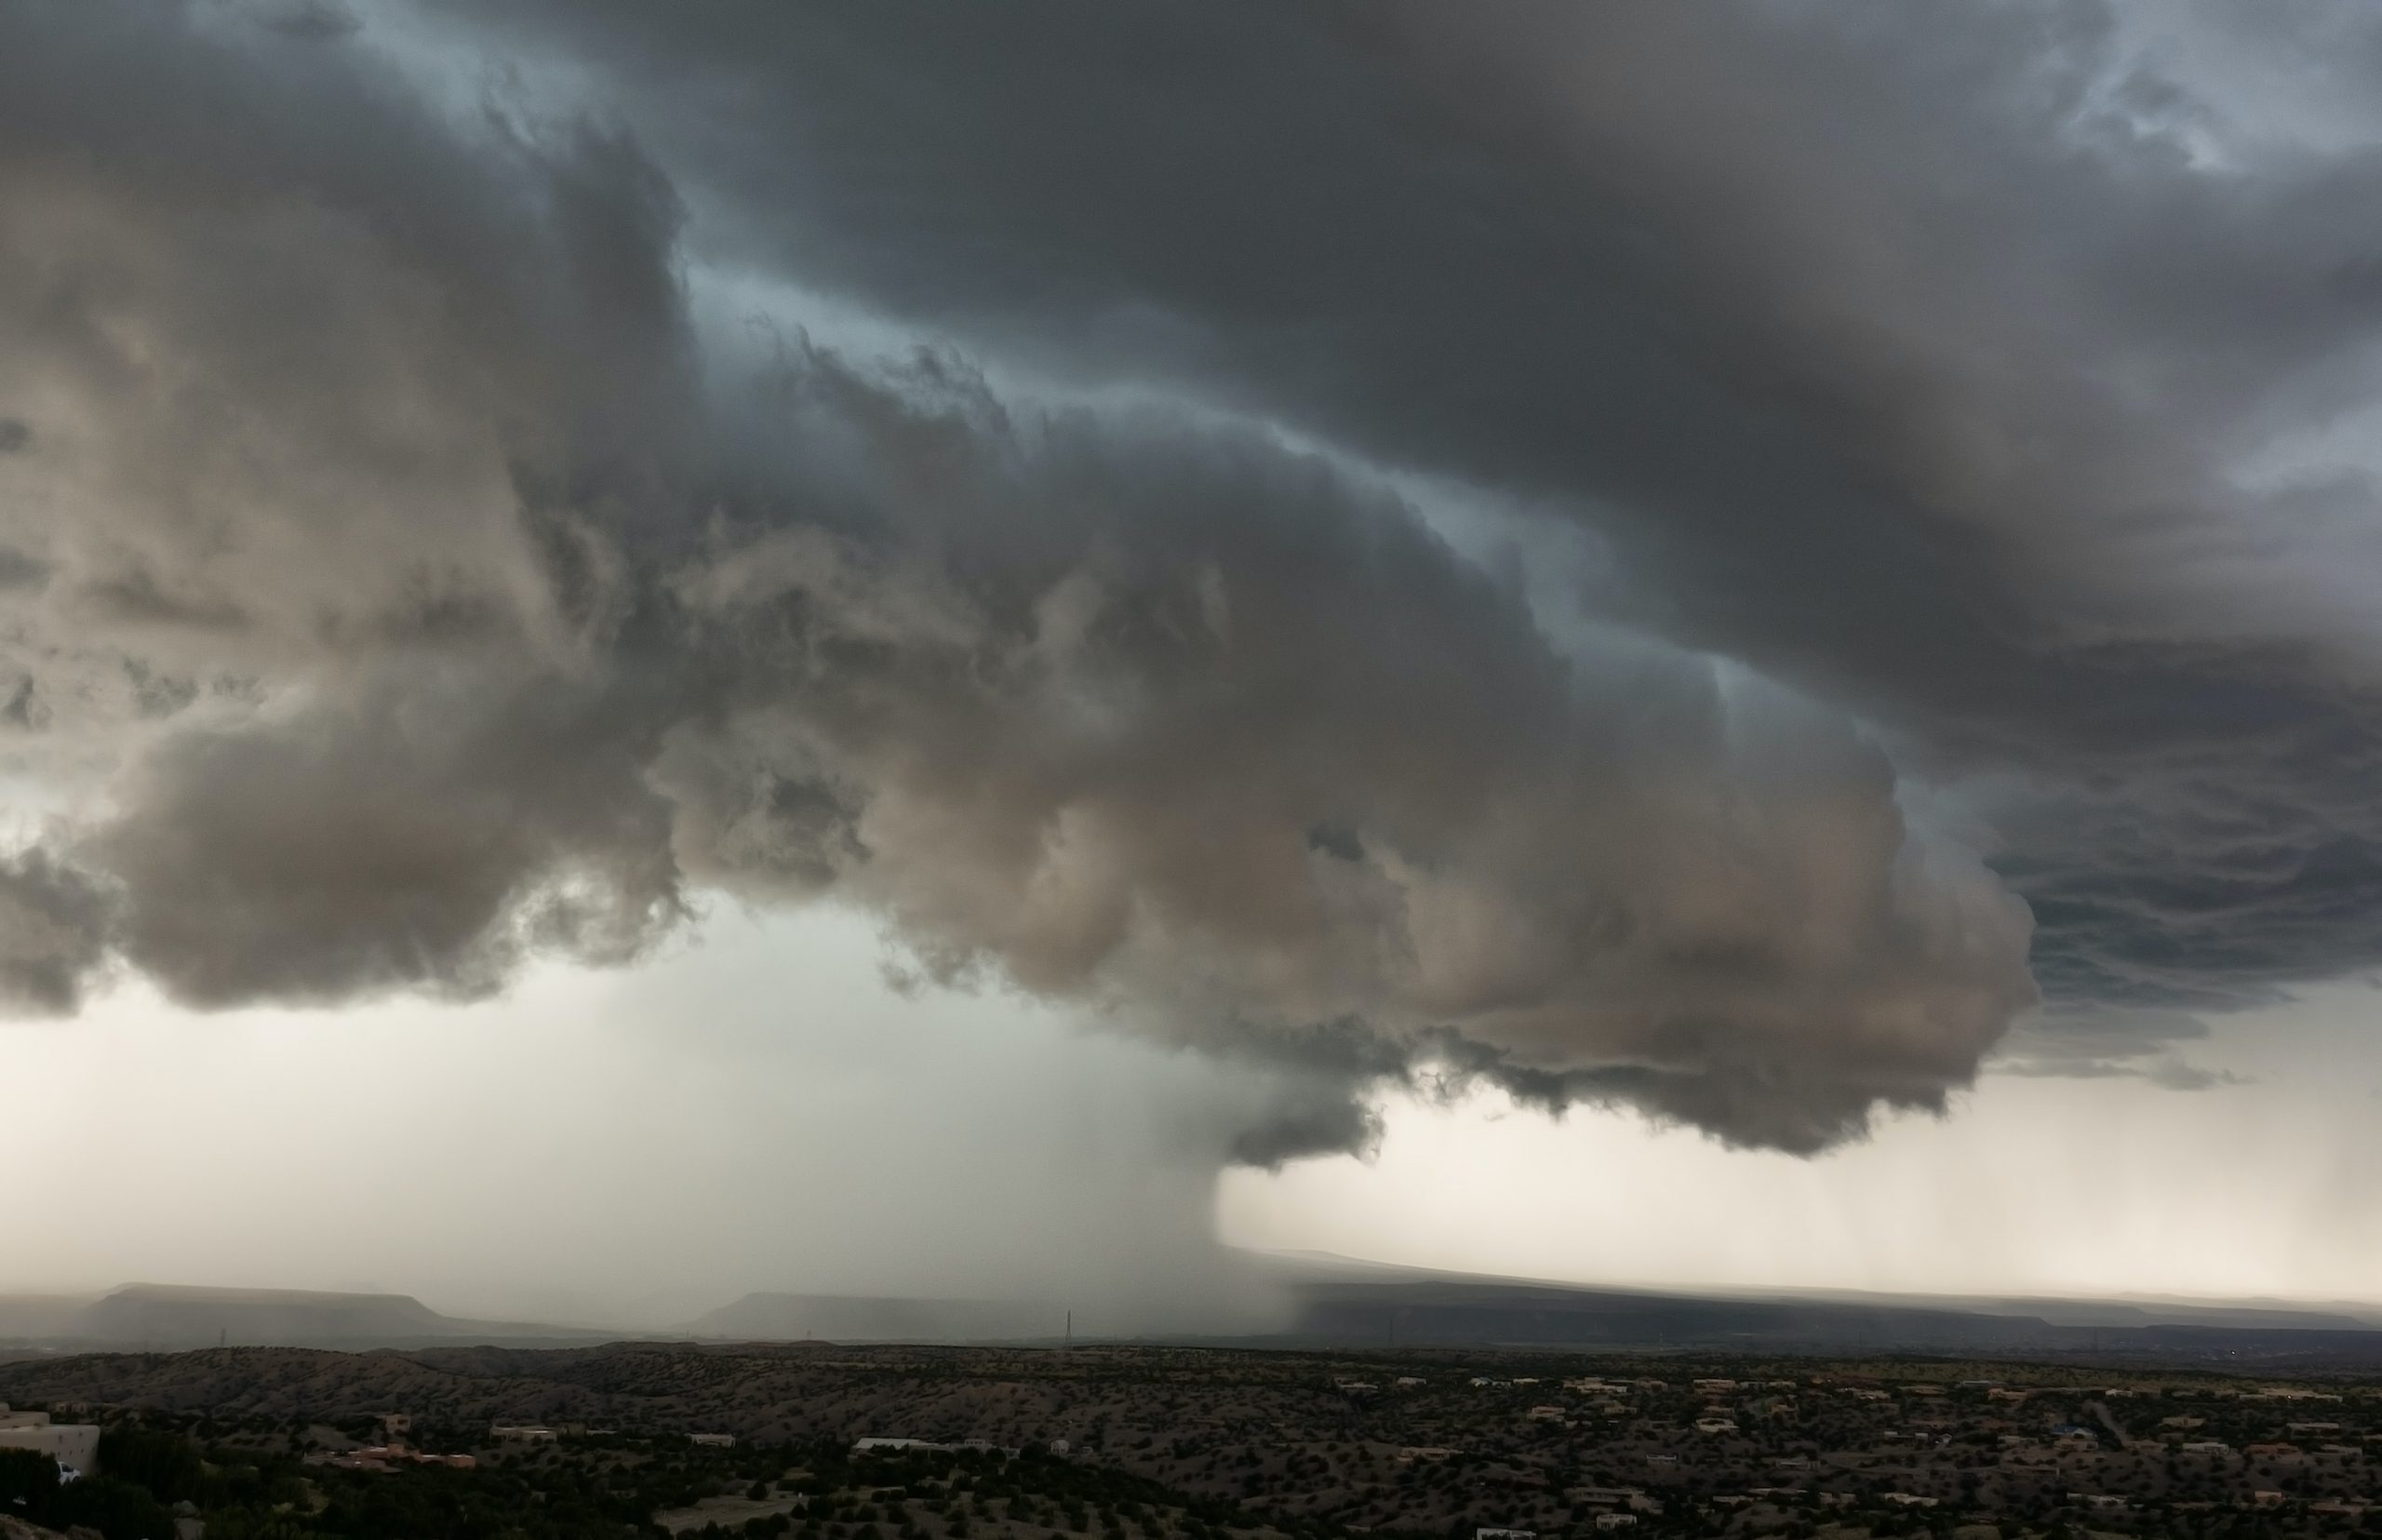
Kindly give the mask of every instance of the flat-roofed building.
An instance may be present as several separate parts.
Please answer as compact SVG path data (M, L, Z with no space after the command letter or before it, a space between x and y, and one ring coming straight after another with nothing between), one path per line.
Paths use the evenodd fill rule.
M93 1425L54 1423L47 1412L13 1411L0 1402L0 1448L29 1450L49 1455L61 1468L78 1475L93 1474L97 1466L100 1428Z

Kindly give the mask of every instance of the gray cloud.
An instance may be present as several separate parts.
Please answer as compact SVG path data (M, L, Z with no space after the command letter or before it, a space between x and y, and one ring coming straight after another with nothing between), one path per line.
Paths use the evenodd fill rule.
M596 68L643 133L717 211L703 237L721 260L782 271L1085 382L1166 382L1417 468L1516 492L1597 530L1610 559L1581 582L1599 610L1740 658L1881 724L1907 773L1981 794L1980 841L2037 913L2037 973L2060 999L2230 1010L2375 961L2382 846L2373 767L2372 466L2332 441L2375 395L2382 227L2370 216L2382 161L2347 91L2294 139L2221 68L2259 56L2331 84L2371 77L2375 38L2313 9L2290 12L2253 48L2219 13L2016 5L1946 18L1789 6L1619 9L1514 4L1487 7L1045 7L924 27L895 10L527 6L480 26ZM2213 26L2224 40L2214 76L2184 45Z
M2191 1064L2183 1049L2212 1035L2207 1021L2201 1016L2165 1008L2067 1004L2029 1013L1996 1049L1988 1066L1990 1072L2029 1078L2133 1078L2177 1091L2207 1091L2254 1083L2252 1078Z
M1857 1126L1871 1103L1934 1105L2033 993L2022 968L2027 918L1975 864L1908 833L1884 758L1831 714L1655 645L1559 659L1514 592L1465 565L1398 505L1241 435L1199 435L1132 416L1012 418L995 398L940 365L906 381L910 407L812 355L796 364L794 412L772 425L775 452L833 481L863 534L836 538L807 525L726 535L672 580L711 647L729 649L751 703L681 731L661 758L657 782L683 810L681 858L700 879L755 891L833 890L890 915L930 972L961 978L982 964L1032 990L1169 1019L1191 1042L1351 1019L1419 1050L1443 1031L1538 1071L1624 1066L1734 1089L1703 1101L1682 1089L1668 1109L1723 1129L1725 1104L1794 1103L1831 1087L1840 1102L1808 1126L1800 1110L1745 1136L1809 1147Z
M39 848L0 860L0 1008L15 1013L49 1014L70 1012L79 1006L92 976L105 961L110 913L109 893L87 876L59 864Z
M1279 1103L1252 1112L1233 1148L1253 1161L1373 1137L1368 1089L1428 1073L1540 1077L1733 1137L1807 1149L1861 1128L1872 1106L1941 1105L2030 991L2024 914L1972 863L1904 826L1886 760L1835 714L1660 644L1619 642L1592 657L1559 655L1519 595L1442 545L1401 502L1253 432L1184 424L1158 409L1054 409L1005 401L955 356L876 375L795 338L697 338L682 301L676 195L617 132L491 124L492 154L384 81L358 55L282 38L102 17L67 26L45 47L118 84L147 116L97 117L87 102L119 90L10 92L7 165L44 210L11 322L15 379L46 390L57 435L25 474L31 506L84 508L74 522L26 520L51 578L22 611L33 676L118 745L109 809L84 819L71 852L123 893L110 944L171 995L193 1005L329 1000L394 988L470 998L541 949L622 961L716 889L765 903L829 899L880 914L923 977L994 980L1084 1007L1132 1031L1278 1065ZM127 692L65 689L58 654L114 652ZM1317 1023L1356 1023L1354 1060L1305 1056Z
M2212 110L2142 60L2105 12L2005 7L1950 25L1789 7L1620 12L1297 8L982 11L924 26L895 9L521 6L423 13L459 37L588 66L618 117L550 111L533 69L464 114L431 104L347 14L305 6L235 26L202 11L26 7L0 16L0 179L20 218L0 259L0 407L42 426L0 462L9 716L36 773L106 764L108 794L37 860L121 895L30 1001L58 1011L109 949L189 1004L488 992L537 952L630 960L710 894L864 907L922 982L1015 985L1176 1045L1274 1065L1280 1089L1230 1145L1259 1163L1373 1139L1372 1091L1492 1082L1528 1103L1630 1105L1736 1142L1809 1151L1860 1133L1878 1106L1939 1109L2033 1002L2132 1009L2133 1050L2030 1058L2089 1074L2160 1039L2145 1011L2219 1011L2375 961L2382 837L2375 813L2363 469L2278 454L2286 429L2358 408L2371 383L2373 158L2242 144L2232 162L2195 154ZM1398 482L1412 471L1590 532L1599 564L1556 575L1594 632L1559 648L1532 601L1549 574L1498 575L1457 554ZM768 326L707 330L693 288L756 272L893 315L947 343L890 368Z
M255 1000L328 1001L402 986L465 998L495 991L531 950L554 950L598 963L629 961L685 912L667 842L668 809L641 783L635 726L619 720L617 697L559 685L489 698L478 684L348 684L341 698L234 729L183 730L166 739L119 783L126 812L91 831L77 852L123 884L127 897L116 943L172 996L205 1008Z

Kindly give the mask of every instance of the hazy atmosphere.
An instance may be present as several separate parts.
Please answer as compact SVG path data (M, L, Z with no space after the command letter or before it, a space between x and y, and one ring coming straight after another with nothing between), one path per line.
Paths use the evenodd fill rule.
M1258 1252L1318 1252L1452 1270L1629 1285L2382 1301L2382 20L2348 7L2197 6L657 5L631 0L0 0L0 1291L91 1292L131 1282L398 1292L466 1316L664 1331L755 1291L1028 1301L1093 1332L1264 1331L1282 1309Z

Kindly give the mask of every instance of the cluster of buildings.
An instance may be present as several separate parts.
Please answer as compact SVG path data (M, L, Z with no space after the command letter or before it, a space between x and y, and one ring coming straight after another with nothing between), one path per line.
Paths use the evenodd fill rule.
M408 1414L392 1413L381 1417L383 1442L317 1457L317 1462L340 1469L385 1473L404 1465L435 1466L460 1469L476 1469L477 1458L469 1454L436 1454L412 1448L408 1440L412 1420Z
M541 1425L507 1425L501 1424L490 1426L490 1437L501 1442L556 1442L560 1436L557 1429Z
M990 1440L979 1440L943 1441L903 1437L871 1436L856 1439L851 1447L853 1453L893 1453L918 1451L940 1453L1015 1453ZM1052 1440L1049 1447L1053 1453L1065 1454L1072 1448L1066 1440Z
M441 1454L424 1452L408 1444L411 1416L393 1413L381 1418L383 1441L341 1453L314 1456L314 1462L341 1469L381 1472L391 1470L404 1465L440 1466L460 1469L476 1469L479 1459L468 1453ZM497 1443L539 1444L558 1442L565 1433L605 1432L609 1430L589 1430L573 1424L561 1428L540 1424L492 1424L488 1437ZM735 1446L736 1435L721 1432L698 1432L688 1435L689 1441L699 1446L725 1448ZM876 1440L884 1443L910 1442L903 1440Z
M441 1466L460 1469L472 1469L477 1466L477 1458L469 1454L437 1454L413 1449L401 1443L368 1445L347 1453L323 1456L320 1462L334 1468L387 1473L401 1465Z

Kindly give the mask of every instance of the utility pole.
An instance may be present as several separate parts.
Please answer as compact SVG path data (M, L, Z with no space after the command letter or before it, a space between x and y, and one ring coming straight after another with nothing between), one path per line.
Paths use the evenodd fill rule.
M1068 1309L1066 1315L1063 1350L1071 1350L1072 1345L1072 1310Z

